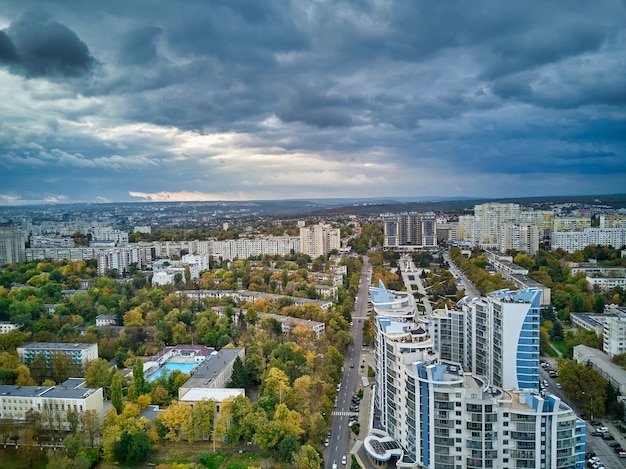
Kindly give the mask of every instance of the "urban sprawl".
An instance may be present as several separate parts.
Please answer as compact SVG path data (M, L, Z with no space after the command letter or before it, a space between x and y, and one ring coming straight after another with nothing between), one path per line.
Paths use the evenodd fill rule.
M491 468L626 468L626 209L601 203L543 202L541 206L492 202L451 210L403 212L403 208L373 215L360 212L261 214L259 206L224 203L207 209L201 204L0 208L0 442L7 467L106 467L148 464L165 469L214 467L379 468L384 467L450 469Z

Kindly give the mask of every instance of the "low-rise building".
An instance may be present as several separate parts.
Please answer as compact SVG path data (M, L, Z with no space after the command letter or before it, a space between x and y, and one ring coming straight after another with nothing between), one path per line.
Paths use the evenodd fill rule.
M67 417L69 411L73 411L81 415L88 411L94 411L101 422L104 415L103 408L103 388L84 388L71 385L67 386L62 385L49 387L41 386L24 386L0 385L0 419L26 420L28 411L33 411L43 414L51 414L58 415L60 419L43 419L44 426L49 425L49 421L55 421L54 426L59 425L60 429L69 430L69 424Z
M13 330L17 330L19 326L15 324L8 321L0 321L0 334L4 334L9 332Z
M56 353L63 353L72 358L81 371L84 371L89 362L98 358L98 344L82 343L62 343L40 342L32 342L19 346L16 350L21 362L27 365L38 355L42 355L49 362Z

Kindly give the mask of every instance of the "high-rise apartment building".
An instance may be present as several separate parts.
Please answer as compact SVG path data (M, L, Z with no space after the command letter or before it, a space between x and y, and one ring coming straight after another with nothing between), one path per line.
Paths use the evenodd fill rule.
M519 204L509 203L485 203L487 204L477 205L474 208L475 234L477 242L492 243L497 243L500 239L500 231L502 223L509 221L515 221L519 219L520 213L520 208Z
M539 249L540 242L539 235L539 228L535 223L521 222L509 222L502 223L501 230L500 247L500 251L504 253L508 250L513 250L531 255L535 255Z
M330 227L332 226L321 223L320 224L300 228L300 248L302 253L308 255L312 258L316 258L320 256L327 256L330 251L335 250L339 250L341 246L340 229Z
M25 248L25 243L22 235L16 227L0 226L0 266L12 263L22 262L26 261Z
M536 390L539 382L539 338L541 289L530 289L511 291L506 289L490 293L484 298L464 298L459 302L466 315L466 354L465 365L475 373L487 377L490 383L496 386L514 390L525 389Z
M411 294L388 291L380 284L369 289L375 313L375 378L371 431L364 441L364 446L370 457L381 464L394 459L397 467L445 469L545 467L583 469L585 462L585 423L558 397L539 391L539 290L531 289L515 292L503 290L478 299L465 299L462 311L437 311L431 318L417 316ZM445 334L456 334L458 340L444 339Z
M405 214L391 215L385 216L383 220L384 226L384 246L397 248L404 247L416 247L420 248L437 246L436 219L433 214L407 213Z

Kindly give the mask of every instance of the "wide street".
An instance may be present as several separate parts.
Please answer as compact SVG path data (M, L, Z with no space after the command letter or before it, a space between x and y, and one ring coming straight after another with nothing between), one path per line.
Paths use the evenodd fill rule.
M346 456L347 467L350 463L350 452L353 440L351 431L348 426L350 415L355 414L350 409L352 396L361 388L361 375L364 371L366 377L367 369L361 359L363 331L364 320L368 319L367 310L371 272L367 257L363 256L363 267L353 313L352 318L351 332L354 340L354 346L347 351L344 357L345 363L341 384L337 396L337 405L333 413L329 446L324 449L325 468L331 469L334 465L341 466L342 457ZM360 415L367 415L366 402L360 411ZM367 421L362 419L359 423L363 426L367 426Z

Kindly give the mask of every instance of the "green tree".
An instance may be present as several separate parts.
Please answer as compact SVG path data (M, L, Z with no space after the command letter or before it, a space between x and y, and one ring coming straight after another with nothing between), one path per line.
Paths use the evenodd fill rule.
M299 451L293 455L293 462L297 469L321 469L323 462L322 458L320 454L314 447L309 444L306 444L301 446Z
M51 358L50 363L52 373L52 377L56 383L61 383L71 377L77 377L82 376L82 372L77 364L71 356L62 352L54 353Z
M108 362L101 358L91 361L87 367L85 374L85 386L89 388L97 388L101 387L105 390L105 396L108 395L106 391L108 390L111 384L112 375L110 371Z
M247 388L249 383L246 369L242 361L238 355L233 364L233 368L230 381L226 387L233 388Z
M112 378L111 385L111 396L112 406L114 407L118 414L121 414L123 409L123 400L122 389L122 381L119 374L115 373Z
M120 462L134 464L142 461L148 457L152 450L152 446L148 436L144 431L137 431L133 433L121 433L119 440L114 446L114 455L116 460Z
M604 296L600 294L596 294L594 298L593 311L594 313L601 314L604 312L605 302Z
M146 392L146 384L144 376L144 365L141 359L137 358L132 369L134 386L135 396L140 396Z

